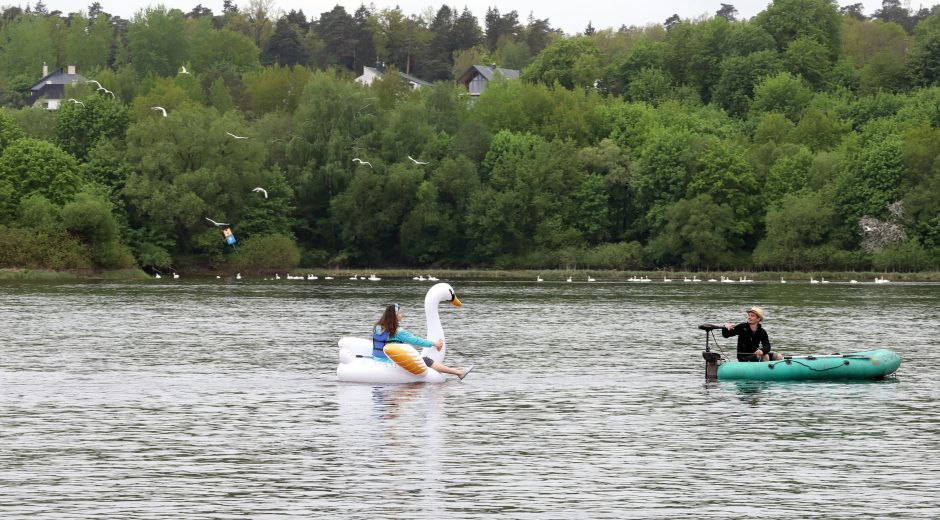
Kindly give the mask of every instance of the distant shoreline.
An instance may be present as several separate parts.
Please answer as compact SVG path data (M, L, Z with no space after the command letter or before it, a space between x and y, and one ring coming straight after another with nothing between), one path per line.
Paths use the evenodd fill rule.
M807 283L812 280L839 283L852 282L872 282L877 278L883 278L892 282L940 282L940 271L910 272L838 271L695 271L623 271L580 269L556 270L536 270L402 268L367 268L361 269L295 268L290 270L242 271L242 279L253 280L272 278L277 274L283 278L290 274L294 276L331 276L337 279L348 279L354 275L367 278L372 275L382 278L397 280L408 280L420 276L425 278L433 276L441 280L481 280L536 281L539 277L545 282L565 282L570 276L572 281L587 282L589 276L600 282L640 282L646 278L651 282L682 282L686 278L696 278L704 283L712 279L719 281L724 277L738 283L743 279L755 282L780 282ZM94 271L88 270L60 271L35 269L0 268L0 281L22 280L43 281L104 280L141 281L154 277L140 269ZM234 278L237 272L229 270L217 271L204 269L186 269L179 271L181 278L209 279L217 277ZM163 274L163 278L172 279L172 271Z

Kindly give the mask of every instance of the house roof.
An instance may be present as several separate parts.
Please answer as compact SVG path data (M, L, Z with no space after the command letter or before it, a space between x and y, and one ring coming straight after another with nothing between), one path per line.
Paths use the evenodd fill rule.
M521 71L514 69L509 69L480 65L472 65L456 82L460 84L466 84L478 75L483 76L487 81L491 81L498 74L507 79L513 79L517 78L521 75Z
M30 87L30 91L37 91L46 85L68 85L74 83L84 83L88 80L79 74L69 74L64 72L64 68L58 68L42 78Z
M432 86L432 83L418 78L410 74L399 72L400 76L405 79L413 83L418 84L422 86Z
M399 71L398 73L401 79L422 86L432 86L432 83L409 74ZM384 77L385 68L364 66L364 75L366 71L371 71L375 75L379 77Z

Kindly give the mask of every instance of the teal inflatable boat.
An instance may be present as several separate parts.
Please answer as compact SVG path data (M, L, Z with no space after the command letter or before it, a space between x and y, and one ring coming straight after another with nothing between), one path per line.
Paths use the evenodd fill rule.
M703 353L706 363L706 380L793 381L856 381L881 379L895 372L900 367L901 359L896 352L886 349L839 354L834 354L799 356L788 356L781 360L760 362L742 362L726 359L718 352L710 351L709 336L712 330L721 329L718 325L705 324L698 327L706 331L706 347Z

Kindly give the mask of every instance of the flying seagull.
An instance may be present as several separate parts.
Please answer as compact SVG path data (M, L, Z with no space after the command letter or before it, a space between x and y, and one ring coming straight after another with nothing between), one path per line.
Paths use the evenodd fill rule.
M159 106L155 106L150 108L153 110L156 110L162 112L163 117L166 118L167 117L167 113L165 109L165 108Z
M422 162L417 160L413 158L409 155L408 158L416 164L419 165L425 165L430 164L427 162Z
M207 220L212 223L216 226L221 227L229 226L231 224L217 222L213 220L206 217L206 221Z
M357 158L353 158L352 160L361 164L362 165L368 165L371 169L372 167L372 166L370 162L366 161L362 161L361 159Z
M113 92L105 88L102 87L96 90L102 90L107 94L111 95L112 98L116 97L115 96Z
M181 69L179 73L182 74L190 74L190 73L186 68L186 67L181 65Z
M94 80L87 80L87 82L92 83L93 83L98 86L98 90L100 90L103 88L102 86L98 81Z
M84 103L73 98L69 98L68 101L81 105L83 107L85 106Z
M250 137L244 136L240 136L233 134L229 132L224 132L227 134L232 137L236 139L247 139Z
M263 194L265 198L268 198L268 195L266 190L260 187L257 187L251 190L254 192L259 192Z

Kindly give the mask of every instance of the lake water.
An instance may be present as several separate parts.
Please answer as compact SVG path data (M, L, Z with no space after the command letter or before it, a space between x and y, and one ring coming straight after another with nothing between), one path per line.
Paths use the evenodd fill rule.
M336 382L337 338L366 334L386 303L399 302L406 308L405 328L424 334L423 300L429 281L162 280L146 283L0 283L0 516L4 518L575 518L940 518L940 412L937 405L940 284L772 284L452 281L464 308L440 307L448 340L447 365L477 367L465 380L436 385L376 386ZM762 305L774 350L794 354L891 348L904 358L896 377L870 383L705 383L700 322L744 321L747 306ZM734 351L732 340L719 340L726 351Z

